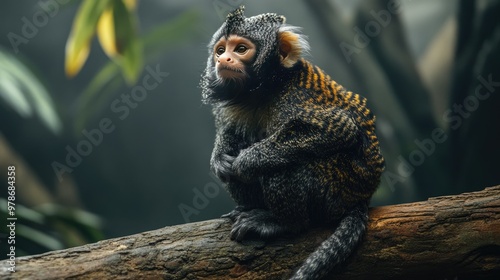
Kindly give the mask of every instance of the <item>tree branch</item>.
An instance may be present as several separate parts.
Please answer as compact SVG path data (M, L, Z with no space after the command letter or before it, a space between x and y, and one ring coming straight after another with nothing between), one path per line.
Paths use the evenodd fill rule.
M230 223L222 218L206 221L168 227L129 236L107 240L79 247L16 259L16 273L10 273L8 260L0 261L0 279L59 279L63 278L82 279L148 279L153 278L176 279L278 279L289 276L301 263L332 231L331 229L314 229L299 236L279 238L270 242L252 241L237 243L229 239ZM369 227L363 243L335 279L420 279L424 277L432 279L490 279L500 274L500 185L477 192L433 198L422 202L371 208Z

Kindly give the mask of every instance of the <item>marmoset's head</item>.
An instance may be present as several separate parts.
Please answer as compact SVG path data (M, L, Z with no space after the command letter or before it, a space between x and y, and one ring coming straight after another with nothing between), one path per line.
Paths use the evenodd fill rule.
M243 14L244 7L242 6L227 16L226 20L213 36L208 46L209 55L206 68L204 72L200 83L203 93L203 100L208 103L220 101L229 101L241 95L267 87L283 79L287 69L292 68L301 57L304 51L308 51L309 47L304 35L299 32L300 28L285 24L285 17L274 13L268 13L246 18Z

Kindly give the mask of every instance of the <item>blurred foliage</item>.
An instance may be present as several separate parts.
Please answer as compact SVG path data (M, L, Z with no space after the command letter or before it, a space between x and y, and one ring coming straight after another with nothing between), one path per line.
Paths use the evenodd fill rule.
M125 82L130 85L134 84L140 76L144 63L144 52L148 62L161 52L166 50L168 46L185 38L192 34L198 24L198 14L189 10L168 22L161 24L139 38L137 30L138 20L134 12L137 6L137 0L105 0L101 1L85 0L81 5L76 15L66 48L66 74L72 78L79 72L86 60L90 51L91 40L96 32L101 46L106 54L112 61L103 67L94 77L80 97L74 132L79 133L83 128L88 120L98 112L104 102ZM120 69L123 76L117 75Z
M105 101L116 92L116 91L124 82L123 76L119 75L119 65L113 62L109 62L98 72L83 91L78 102L79 105L74 128L76 134L80 133L87 121L95 115L100 109ZM146 54L145 61L151 61L174 44L185 40L194 34L199 21L199 14L193 11L187 11L171 20L157 26L152 30L136 39L134 44L143 46Z
M16 251L19 256L72 247L98 241L103 239L101 219L95 215L79 209L51 204L46 204L32 209L16 204L15 207L15 215L17 219L15 228L16 236ZM9 216L8 213L7 200L0 197L0 219L6 221ZM0 234L5 236L9 236L8 227L1 227Z
M54 204L44 204L31 209L15 203L16 223L16 250L20 256L81 245L97 241L103 238L101 221L98 217L85 211ZM28 66L5 50L0 47L0 105L10 108L26 120L32 118L39 119L55 136L61 136L63 128L61 120L50 94L38 77L32 72ZM6 221L8 216L7 199L0 197L0 219ZM8 236L7 227L0 228L0 234ZM12 159L1 158L4 162Z
M124 84L133 85L141 75L145 60L150 61L173 45L194 35L194 29L198 24L198 14L190 10L169 21L158 25L148 32L140 36L138 30L138 19L136 14L137 0L84 0L79 7L74 19L72 28L66 44L65 69L67 77L73 77L79 73L89 56L92 40L96 34L105 53L111 60L98 71L81 93L77 102L78 106L74 128L79 132L88 120L95 116L105 100L113 95ZM98 216L77 208L51 203L38 205L31 208L15 205L16 225L16 251L19 256L66 248L103 240L102 221ZM23 119L38 119L63 142L68 133L63 127L63 122L48 90L41 81L41 77L34 74L26 64L6 50L0 48L0 105L9 108ZM7 217L7 201L0 196L0 219L5 221ZM8 228L0 229L0 235L6 236ZM48 186L46 191L53 189L55 186ZM80 3L74 1L69 4ZM14 159L1 159L10 161Z
M6 107L9 107L21 116L25 118L30 118L34 115L54 133L59 134L62 129L62 123L54 105L54 103L48 91L32 71L21 61L0 47L0 98Z
M103 0L99 1L89 0L84 0L81 5L74 20L72 29L66 45L66 73L69 77L73 77L80 71L88 57L90 50L90 45L93 37L96 32L102 47L107 55L117 64L120 66L124 76L129 84L133 84L138 78L142 69L143 63L143 52L141 43L137 38L137 20L134 12L137 2L136 0Z

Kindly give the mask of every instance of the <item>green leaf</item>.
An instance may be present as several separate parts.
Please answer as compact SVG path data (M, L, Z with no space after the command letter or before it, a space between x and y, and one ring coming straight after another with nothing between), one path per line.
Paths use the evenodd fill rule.
M47 90L40 81L33 73L32 71L16 58L9 53L0 48L0 98L9 106L21 116L27 118L35 114L53 133L58 134L62 128L62 123L57 113L52 99Z
M102 220L96 215L81 209L68 207L57 204L42 204L35 209L49 219L63 220L67 222L75 223L93 227L96 228L100 228L102 225Z
M132 12L128 10L124 3L120 0L113 0L113 14L116 40L118 52L122 55L119 59L118 63L120 63L125 78L130 85L135 83L143 68L142 49L142 45L139 41L136 28L137 24L136 21L136 17Z
M122 66L122 70L125 77L129 85L133 85L139 77L141 73L143 68L142 45L139 40L134 40L129 43L124 52Z
M38 212L19 204L16 204L15 209L16 207L16 216L24 221L27 221L42 225L44 222L44 216L42 215ZM5 214L5 218L7 217L8 201L4 198L0 198L0 213Z
M111 0L101 0L97 1L93 0L86 0L81 5L74 20L71 32L67 42L66 48L65 69L67 75L71 77L78 73L86 60L90 49L90 43L97 27L98 20L103 12L109 4Z
M67 207L56 204L45 204L37 207L36 210L43 214L46 220L46 223L50 224L56 228L63 238L66 244L74 246L90 241L94 242L103 239L104 237L101 231L102 225L103 223L100 217L86 211L76 208Z
M57 239L41 231L35 229L31 227L26 226L22 224L16 224L16 232L17 234L50 250L59 250L65 247L63 243Z

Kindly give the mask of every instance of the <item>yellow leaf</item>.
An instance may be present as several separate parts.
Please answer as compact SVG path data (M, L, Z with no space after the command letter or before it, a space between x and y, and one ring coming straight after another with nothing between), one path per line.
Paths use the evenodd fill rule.
M66 46L65 63L65 71L67 76L72 77L76 75L82 68L87 58L90 51L90 44L95 32L95 31L99 18L109 5L110 0L103 0L99 1L87 0L83 1L76 14Z
M85 42L81 43L79 47L76 47L74 36L71 36L68 40L66 46L65 70L65 72L68 77L73 77L77 75L83 66L89 54L90 50L90 39Z
M129 11L134 10L136 8L137 4L138 1L136 0L123 0L123 1L125 5Z
M118 53L113 15L113 9L114 8L110 7L104 11L101 16L98 22L97 29L97 34L100 44L107 56L111 58L115 57Z

